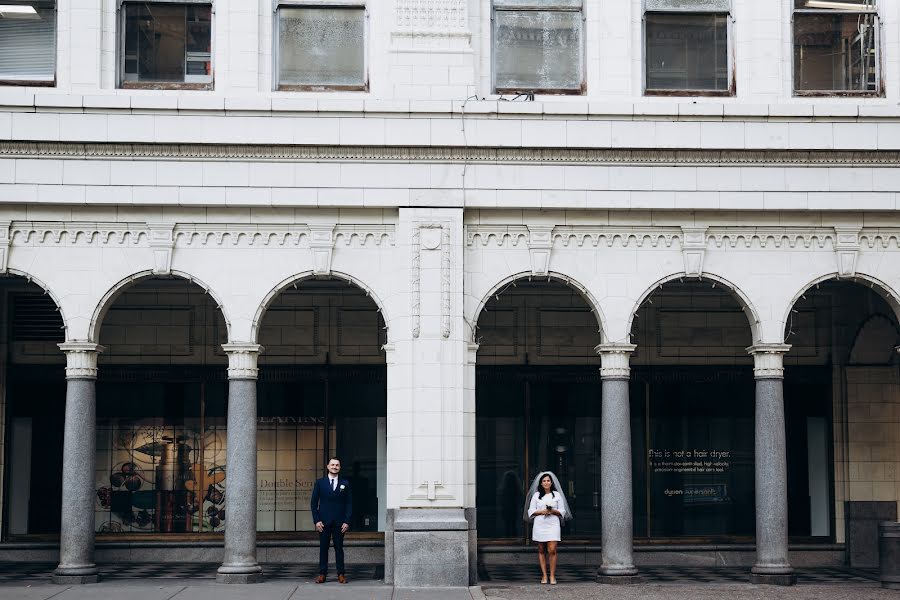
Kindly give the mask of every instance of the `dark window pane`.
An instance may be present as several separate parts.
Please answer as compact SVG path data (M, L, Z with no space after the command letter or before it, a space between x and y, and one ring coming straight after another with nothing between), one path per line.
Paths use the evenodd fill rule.
M207 5L178 5L143 3L125 4L125 46L123 62L125 82L211 83L211 7Z
M877 91L876 70L877 55L875 44L875 16L862 14L813 14L797 13L794 17L794 88L799 91Z
M699 90L728 91L728 70L727 19L725 15L685 14L657 14L647 13L646 21L647 90Z
M542 11L496 11L494 22L494 57L495 85L498 90L506 89L544 91L580 90L582 83L582 12Z

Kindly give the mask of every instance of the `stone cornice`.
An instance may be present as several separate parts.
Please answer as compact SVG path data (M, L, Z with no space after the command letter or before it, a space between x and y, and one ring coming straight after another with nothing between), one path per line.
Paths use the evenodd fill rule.
M0 141L0 157L44 157L90 159L130 158L151 159L231 160L258 159L273 161L286 160L330 161L479 162L536 162L562 164L658 165L747 165L900 166L900 151L714 150L616 149L464 147L448 146L428 146L268 145L250 144L178 144L126 143L27 142Z

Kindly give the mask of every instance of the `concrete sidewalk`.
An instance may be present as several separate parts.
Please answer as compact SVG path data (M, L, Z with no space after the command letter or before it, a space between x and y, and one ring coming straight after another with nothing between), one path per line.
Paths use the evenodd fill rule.
M631 586L612 586L587 583L562 584L552 587L545 585L487 585L483 588L405 589L365 582L342 585L330 582L322 585L306 582L276 582L251 585L220 585L212 580L146 580L114 581L82 586L57 586L47 583L22 582L0 585L0 600L151 600L467 600L720 600L724 598L731 600L897 600L900 596L896 590L881 589L877 582L864 583L817 585L798 585L793 587L755 586L749 584L647 584Z
M116 581L78 586L58 586L48 583L25 582L0 585L0 600L103 600L298 600L308 598L318 600L485 600L481 588L402 589L384 585L373 585L369 582L341 584L330 582L320 585L309 582L296 583L278 582L249 585L224 585L209 581L187 580L154 580Z

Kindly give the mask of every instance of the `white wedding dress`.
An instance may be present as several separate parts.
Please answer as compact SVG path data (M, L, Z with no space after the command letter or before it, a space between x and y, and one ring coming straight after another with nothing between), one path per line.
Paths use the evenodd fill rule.
M546 509L548 505L565 516L565 511L564 507L560 506L560 498L558 494L541 496L540 492L536 492L532 498L528 513L533 519L532 539L537 542L561 541L561 518L555 515L540 515L534 516L534 513Z

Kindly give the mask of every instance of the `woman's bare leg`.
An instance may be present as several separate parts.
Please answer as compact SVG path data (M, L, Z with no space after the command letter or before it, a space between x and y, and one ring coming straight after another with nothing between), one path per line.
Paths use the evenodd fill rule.
M547 551L549 555L550 571L550 578L549 580L551 584L555 584L556 580L555 575L557 563L557 541L548 541L547 544Z
M546 544L544 543L538 542L538 550L539 562L542 574L542 578L541 583L547 583L548 580L547 575L547 569L545 555Z

